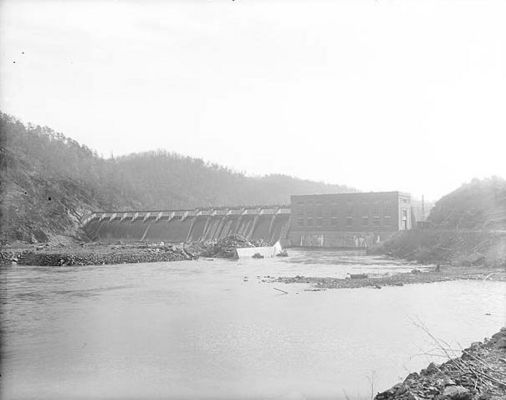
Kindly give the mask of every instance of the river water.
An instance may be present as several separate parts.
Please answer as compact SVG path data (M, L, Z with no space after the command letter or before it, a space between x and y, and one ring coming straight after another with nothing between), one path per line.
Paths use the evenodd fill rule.
M369 399L371 391L384 390L412 371L425 367L429 361L442 362L432 341L418 324L422 323L436 336L458 348L495 333L506 321L506 284L501 282L460 281L396 287L310 291L307 284L262 283L264 276L342 276L363 272L381 274L412 270L413 266L349 252L300 251L292 250L288 258L231 261L203 259L183 262L74 267L1 267L2 335L1 397L5 399L24 398L57 399L90 398L271 398L300 399L304 398Z

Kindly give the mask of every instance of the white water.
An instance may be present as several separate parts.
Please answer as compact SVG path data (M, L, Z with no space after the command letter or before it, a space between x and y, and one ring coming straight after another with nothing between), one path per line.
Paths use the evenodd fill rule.
M375 391L384 390L409 373L441 359L420 354L434 352L432 340L412 321L421 321L438 337L464 347L496 332L506 321L506 284L497 282L461 281L376 289L341 289L313 292L304 284L262 283L263 276L344 276L349 272L388 273L411 270L413 266L342 252L304 252L292 250L290 258L234 261L223 260L79 267L3 267L2 272L2 361L1 394L3 399L16 398L68 399L80 398L344 398L346 393L351 399L370 398L372 380ZM286 296L273 287L288 291Z

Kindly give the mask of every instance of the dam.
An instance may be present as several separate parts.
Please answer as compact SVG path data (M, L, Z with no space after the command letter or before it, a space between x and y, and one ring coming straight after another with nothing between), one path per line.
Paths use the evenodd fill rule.
M85 231L91 240L108 240L119 239L143 241L162 241L175 243L214 240L218 240L227 236L237 234L245 237L249 240L262 240L272 243L287 237L290 217L290 208L286 206L255 206L251 207L221 207L186 210L156 211L93 212L85 218L82 224Z
M272 244L281 239L283 246L342 248L366 248L386 240L397 232L412 229L416 223L409 194L393 191L395 192L342 193L334 194L299 195L292 196L290 205L247 206L199 208L184 210L93 212L82 221L83 228L91 240L98 241L119 239L141 241L160 241L175 243L217 240L235 234L243 236L252 241L260 240Z

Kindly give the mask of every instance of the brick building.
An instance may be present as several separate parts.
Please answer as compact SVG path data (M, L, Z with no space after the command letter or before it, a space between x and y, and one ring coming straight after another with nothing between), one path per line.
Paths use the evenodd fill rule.
M291 211L289 237L292 244L296 246L327 247L366 247L385 240L397 231L411 229L413 224L410 195L398 192L371 192L365 193L327 194L315 195L299 195L291 196Z

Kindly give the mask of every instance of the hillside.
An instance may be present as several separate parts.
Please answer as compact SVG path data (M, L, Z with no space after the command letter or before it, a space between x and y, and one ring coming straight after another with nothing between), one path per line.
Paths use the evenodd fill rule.
M107 162L100 158L88 148L50 129L37 126L26 126L8 115L0 114L0 121L0 180L1 184L0 201L1 239L3 243L15 240L33 242L45 242L53 235L75 235L79 218L89 210L96 208L113 208L119 206L134 205L134 202L124 204L129 191L121 183L118 175Z
M291 194L320 193L354 191L349 187L305 180L282 175L272 175L260 177L250 177L221 166L197 159L163 151L156 151L134 154L113 159L104 159L87 147L49 128L31 125L26 126L11 116L0 112L0 239L3 244L14 241L45 242L56 235L71 236L79 235L77 228L81 217L91 210L170 209L228 205L263 204L287 204Z
M430 226L440 229L447 229L494 230L506 229L506 180L496 177L481 180L475 179L440 199L430 213L428 220Z
M425 229L401 232L383 245L382 251L393 256L425 263L434 263L464 265L479 265L506 266L506 180L495 177L481 180L475 179L440 199L435 205L428 218Z

